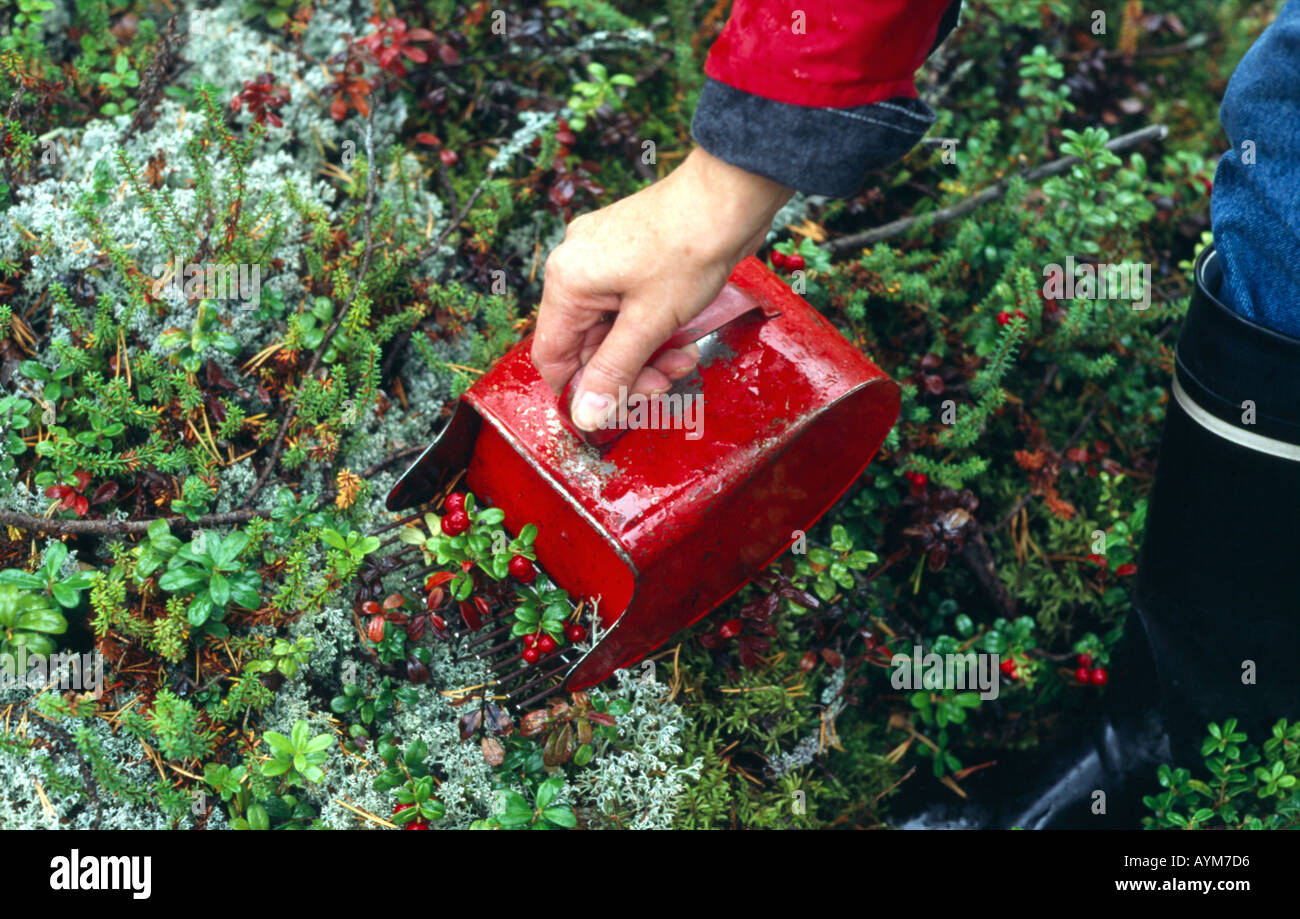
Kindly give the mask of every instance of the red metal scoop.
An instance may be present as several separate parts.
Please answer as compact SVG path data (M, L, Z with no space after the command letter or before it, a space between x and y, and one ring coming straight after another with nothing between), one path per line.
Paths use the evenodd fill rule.
M658 413L658 427L636 427L631 410L617 437L599 448L580 440L558 401L530 363L530 338L519 343L463 395L444 431L395 484L386 502L390 511L409 508L432 499L463 468L468 489L505 512L505 526L514 533L530 521L541 527L534 547L541 565L572 597L599 598L600 638L586 655L555 672L568 691L588 686L635 662L722 602L757 574L823 514L865 468L895 421L899 406L899 387L762 263L751 256L738 264L720 298L669 343L675 347L700 338L701 364L668 395L681 397L682 413Z

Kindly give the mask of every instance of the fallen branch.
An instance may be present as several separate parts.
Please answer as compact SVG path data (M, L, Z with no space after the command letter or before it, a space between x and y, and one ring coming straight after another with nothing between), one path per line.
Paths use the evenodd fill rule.
M145 533L150 525L157 520L165 520L172 529L184 531L197 528L233 525L243 523L261 515L251 510L238 510L232 512L204 515L192 520L181 516L175 516L126 521L94 520L68 520L40 517L9 511L0 511L0 526L8 526L28 531L71 536L107 536Z
M989 600L1002 616L1008 619L1014 618L1016 611L1016 604L998 578L995 559L982 533L978 532L973 537L967 540L961 552L962 558Z
M868 246L903 233L919 225L934 225L950 222L975 210L982 205L1003 197L1015 175L1004 178L955 204L926 214L906 217L863 232L831 241L826 247L835 255L857 248ZM1150 140L1163 139L1167 133L1166 125L1157 124L1114 138L1105 144L1105 148L1112 151L1124 150ZM1014 174L1031 183L1064 173L1081 162L1079 157L1067 156L1029 170Z

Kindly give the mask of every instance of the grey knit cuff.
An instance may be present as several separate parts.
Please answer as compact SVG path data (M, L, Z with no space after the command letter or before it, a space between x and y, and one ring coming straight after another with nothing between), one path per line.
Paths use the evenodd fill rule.
M708 77L692 121L692 135L698 145L724 161L808 194L847 198L857 192L869 171L883 167L902 157L922 138L937 116L919 99L901 97L853 108L821 108L790 105L745 92Z

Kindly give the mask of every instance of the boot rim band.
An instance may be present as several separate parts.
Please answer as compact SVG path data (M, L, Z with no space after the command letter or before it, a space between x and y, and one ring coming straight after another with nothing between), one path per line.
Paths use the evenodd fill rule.
M1215 417L1220 424L1204 424L1233 442L1262 444L1264 451L1278 455L1277 442L1288 446L1300 444L1300 363L1300 340L1272 330L1236 313L1216 296L1222 275L1216 247L1211 243L1200 252L1194 268L1194 286L1175 350L1174 375L1182 391L1183 401ZM1249 408L1254 415L1248 422L1242 413Z
M1191 419L1216 436L1248 449L1290 461L1300 462L1300 446L1240 428L1220 418L1195 402L1183 387L1175 373L1172 383L1172 393L1176 402Z

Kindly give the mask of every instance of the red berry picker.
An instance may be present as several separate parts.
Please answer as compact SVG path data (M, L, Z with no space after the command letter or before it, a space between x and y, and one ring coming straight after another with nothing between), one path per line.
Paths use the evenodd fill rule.
M464 393L444 431L401 477L387 499L392 511L438 502L454 480L459 484L443 505L437 538L472 555L498 528L515 535L531 524L536 534L529 553L510 553L487 578L482 567L498 565L486 548L465 573L441 586L459 600L458 590L482 593L487 580L507 584L515 596L480 618L471 652L488 655L509 704L523 707L552 692L582 689L636 663L731 596L787 548L796 530L807 531L864 469L893 425L899 406L899 388L763 263L752 257L742 260L715 301L667 343L673 348L697 341L702 355L697 386L707 399L703 425L666 430L629 426L585 433L572 426L566 392L558 401L530 361L530 339L520 343ZM481 525L482 507L500 513L500 524ZM582 598L589 616L575 616L569 597ZM754 362L763 364L762 375L744 371ZM592 644L586 621L599 625Z

